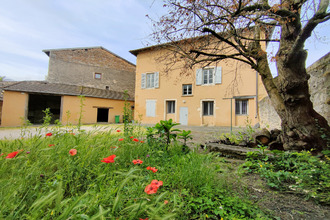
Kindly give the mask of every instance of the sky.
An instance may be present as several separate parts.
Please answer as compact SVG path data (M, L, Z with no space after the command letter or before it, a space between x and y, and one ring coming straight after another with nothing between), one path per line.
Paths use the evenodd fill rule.
M160 17L166 11L162 8L162 4L161 0L10 0L8 1L2 0L0 10L0 76L5 76L5 80L44 80L48 71L48 56L42 50L49 49L101 46L129 61L136 64L136 57L128 51L145 47L150 40L148 37L152 32L150 20L146 16L147 14L154 18ZM305 47L309 53L306 65L307 67L324 55L329 52L330 44L330 22L319 26L315 31L319 37L312 36L307 42Z

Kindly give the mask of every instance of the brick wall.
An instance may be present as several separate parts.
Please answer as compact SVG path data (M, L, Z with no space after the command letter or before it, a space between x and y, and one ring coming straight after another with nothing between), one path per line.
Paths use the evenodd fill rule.
M110 90L119 91L128 90L130 94L134 97L135 75L135 65L134 65L102 48L85 48L80 49L50 50L49 55L50 58L49 63L49 67L47 81L57 83L61 83L86 86L94 87L102 89L106 89L106 85ZM94 73L102 73L101 79L94 79Z

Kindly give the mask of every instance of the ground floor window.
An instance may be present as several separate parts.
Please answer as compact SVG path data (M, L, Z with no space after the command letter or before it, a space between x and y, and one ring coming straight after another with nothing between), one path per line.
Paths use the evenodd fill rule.
M248 100L236 100L235 103L235 114L238 115L247 115L248 113Z
M175 112L175 101L166 101L167 109L167 114L174 114Z
M214 114L214 101L204 101L202 102L203 108L203 116L210 116Z

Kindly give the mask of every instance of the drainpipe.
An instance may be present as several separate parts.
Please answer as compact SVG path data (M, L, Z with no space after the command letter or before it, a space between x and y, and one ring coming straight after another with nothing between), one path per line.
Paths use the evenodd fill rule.
M255 118L258 118L258 73L256 70L256 103L255 101L256 105L256 111Z

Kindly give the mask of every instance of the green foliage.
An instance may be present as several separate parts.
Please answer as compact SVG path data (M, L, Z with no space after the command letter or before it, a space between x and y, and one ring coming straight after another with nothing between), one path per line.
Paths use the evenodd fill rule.
M307 198L313 198L320 203L330 204L330 162L327 158L323 161L316 157L312 156L310 152L294 152L294 153L278 151L273 151L271 156L261 152L252 152L248 154L247 162L242 167L248 172L256 172L266 179L268 186L275 189L283 191L289 190L300 194L304 194Z
M46 137L38 135L34 137L7 141L0 141L0 149L5 155L0 158L0 219L137 219L141 218L158 219L203 219L207 215L212 219L257 219L261 216L266 219L263 213L249 201L241 199L232 191L226 189L230 188L218 182L217 169L214 163L215 158L212 154L204 155L193 151L187 154L182 152L180 145L170 144L167 151L163 151L155 146L128 138L124 134L111 131L101 133L89 132L82 132L74 135L65 128L57 129L52 136ZM161 180L165 183L156 194L147 195L144 191L145 187L154 179ZM101 159L116 154L115 163L102 163ZM6 154L18 150L22 150L15 158L5 159ZM144 163L136 166L131 162L139 158ZM72 156L68 153L71 148L77 149L77 154ZM159 170L155 173L145 168L149 166L155 167ZM56 128L50 127L52 132ZM124 138L123 142L118 140ZM168 204L164 203L167 199Z
M124 133L127 137L132 135L133 134L133 130L134 128L132 123L133 117L133 113L131 107L131 105L127 100L129 96L127 90L125 90L124 93L124 99L125 99L123 111L123 117L124 129Z
M176 132L180 132L182 130L173 128L175 126L180 124L178 123L174 123L172 119L168 119L170 120L162 120L153 127L155 128L148 128L147 131L147 137L150 142L156 142L160 144L165 146L165 150L167 150L169 145L170 144L172 140L176 142L177 134ZM155 140L150 140L150 139L154 139ZM156 134L156 138L155 136Z

